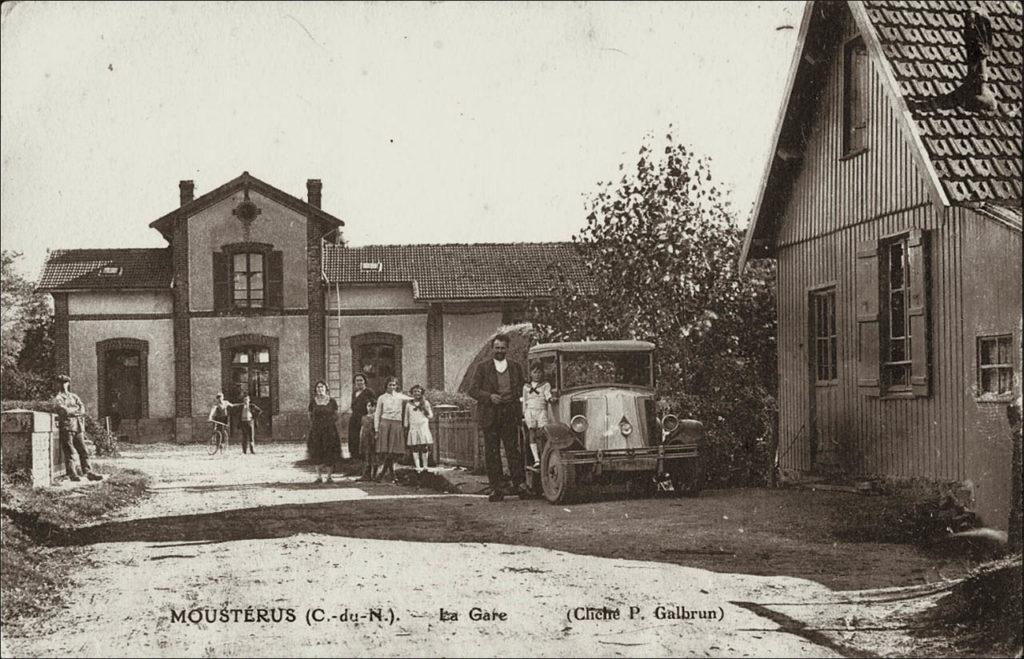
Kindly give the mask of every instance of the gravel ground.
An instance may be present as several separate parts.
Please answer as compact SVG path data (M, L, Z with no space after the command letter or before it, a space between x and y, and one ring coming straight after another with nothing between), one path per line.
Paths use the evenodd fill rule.
M70 544L89 545L91 566L79 575L67 608L26 628L3 630L3 656L433 656L826 656L912 653L915 646L904 621L932 604L946 586L941 580L920 577L918 586L893 590L835 590L820 581L777 573L798 560L787 555L773 567L771 561L721 545L723 537L747 545L768 531L714 521L711 533L693 526L698 548L674 554L631 532L631 527L667 526L658 515L686 518L676 501L604 501L562 508L533 500L488 504L481 496L439 494L388 484L361 484L348 479L334 486L314 486L309 469L297 465L303 450L295 445L269 445L253 456L230 453L209 457L201 447L133 447L111 464L139 469L154 476L154 495L142 504L71 536ZM758 560L765 576L727 571ZM695 505L734 505L737 498L711 496ZM814 548L788 550L808 564L818 559ZM682 606L694 619L658 618L658 606L680 615ZM499 619L473 621L474 607ZM716 571L679 563L712 563ZM784 553L786 542L778 541L770 551ZM669 556L670 562L631 559Z

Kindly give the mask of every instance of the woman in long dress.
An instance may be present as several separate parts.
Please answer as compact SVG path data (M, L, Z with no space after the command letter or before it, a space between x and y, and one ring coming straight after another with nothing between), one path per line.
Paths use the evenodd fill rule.
M309 456L316 466L317 477L314 483L322 483L321 471L325 469L327 473L326 482L331 484L334 466L341 454L340 439L336 426L338 407L336 400L330 396L327 384L319 380L315 386L315 392L309 404Z
M366 458L361 452L360 440L361 422L366 413L368 402L376 398L376 394L372 389L368 388L365 376L361 374L356 374L353 379L353 386L350 410L351 415L348 424L348 443L353 458Z

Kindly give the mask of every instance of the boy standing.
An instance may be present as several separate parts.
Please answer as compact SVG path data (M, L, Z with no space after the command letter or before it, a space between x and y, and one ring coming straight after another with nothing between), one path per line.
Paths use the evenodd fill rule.
M254 454L255 418L263 411L258 406L251 402L250 396L246 394L239 405L240 409L239 417L242 434L242 448L243 454L248 452Z

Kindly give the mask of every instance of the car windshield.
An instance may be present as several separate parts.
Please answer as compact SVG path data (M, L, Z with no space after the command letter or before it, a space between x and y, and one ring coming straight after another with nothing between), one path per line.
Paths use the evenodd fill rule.
M652 383L651 372L652 361L651 354L647 352L596 352L592 353L562 353L562 387L573 387L604 384L629 385L651 387Z

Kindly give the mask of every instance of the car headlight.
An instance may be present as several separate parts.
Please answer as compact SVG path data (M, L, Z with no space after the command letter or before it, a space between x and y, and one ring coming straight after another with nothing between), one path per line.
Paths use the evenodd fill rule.
M679 418L672 414L667 414L662 420L662 428L665 433L673 433L679 426Z
M622 435L627 436L631 434L634 429L627 419L622 419L619 424L619 428Z
M582 434L587 430L589 424L586 418L582 415L577 415L572 418L570 422L570 426L575 433Z

